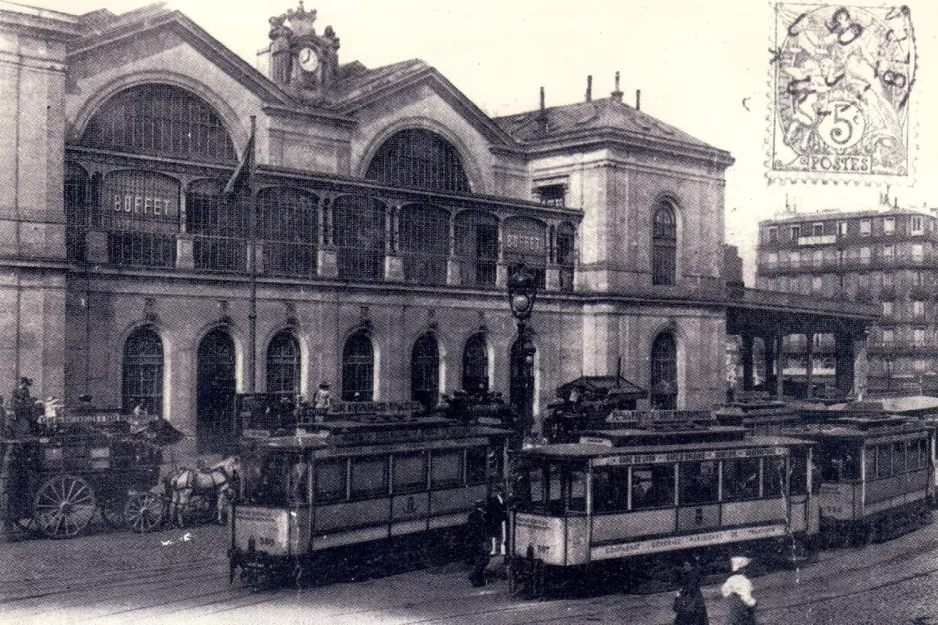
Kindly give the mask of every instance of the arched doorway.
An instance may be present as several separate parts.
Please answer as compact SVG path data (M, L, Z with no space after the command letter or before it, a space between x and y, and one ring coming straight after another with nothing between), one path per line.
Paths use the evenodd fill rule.
M233 442L233 405L236 388L235 370L236 366L235 346L230 334L223 328L215 328L202 339L198 349L197 408L197 432L198 452L203 453L225 453Z
M439 369L440 365L439 352L437 341L433 334L428 333L421 336L416 342L412 351L411 368L411 399L420 402L426 409L430 409L437 404L439 397Z
M514 413L522 421L519 425L523 424L523 433L529 433L533 420L534 400L534 365L537 351L533 342L529 337L525 336L515 340L511 347L510 354L510 373L509 388L510 404Z
M342 372L342 401L372 401L374 384L374 352L370 336L364 331L358 331L348 338L343 349Z
M677 382L677 350L674 335L670 332L663 332L656 337L651 350L651 377L650 381L651 395L650 402L653 409L673 410L677 408L678 387Z
M471 336L465 345L462 362L462 389L471 394L488 392L489 388L487 347L485 335L480 332Z

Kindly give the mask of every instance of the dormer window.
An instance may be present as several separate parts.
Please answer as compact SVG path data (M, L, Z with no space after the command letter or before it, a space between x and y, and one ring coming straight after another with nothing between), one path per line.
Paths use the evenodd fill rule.
M535 200L543 205L555 207L565 207L565 201L566 187L562 184L551 184L549 185L539 186L534 188L533 192Z

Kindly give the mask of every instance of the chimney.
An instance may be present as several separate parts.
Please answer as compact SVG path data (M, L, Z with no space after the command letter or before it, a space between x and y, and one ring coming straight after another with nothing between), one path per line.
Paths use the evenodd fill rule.
M540 108L537 117L538 124L542 132L546 132L548 124L545 102L545 90L543 86L540 89Z
M622 102L623 93L620 89L620 73L618 70L615 74L615 90L611 94L612 99L619 102Z
M592 77L590 74L587 78L587 84L585 102L591 102L592 98L591 92L592 86Z
M641 90L637 88L635 98L635 108L640 111L641 97Z

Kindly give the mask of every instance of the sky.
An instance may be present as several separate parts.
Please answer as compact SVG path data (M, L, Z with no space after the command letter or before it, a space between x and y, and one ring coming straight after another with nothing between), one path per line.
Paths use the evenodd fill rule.
M770 183L765 174L770 120L771 49L775 36L773 6L765 0L581 0L575 3L552 0L476 0L467 3L438 0L307 0L305 8L318 10L317 31L331 24L341 39L340 63L358 60L371 68L417 57L435 67L486 113L495 117L538 107L540 86L545 87L548 106L582 101L588 74L593 76L593 97L602 97L614 89L614 75L619 70L625 102L634 103L635 89L641 89L641 110L731 153L737 161L726 173L726 241L739 246L746 263L747 283L752 284L754 252L758 221L773 217L788 204L803 213L829 209L854 210L874 207L885 187L867 182L843 184ZM920 69L910 96L914 174L891 184L890 195L905 207L938 206L938 115L926 115L938 106L938 2L909 0ZM268 18L296 7L296 0L170 0L169 7L179 9L227 47L254 65L257 51L267 45ZM25 4L78 14L104 7L118 14L150 3L140 0L19 0ZM884 1L850 0L850 4L882 6Z

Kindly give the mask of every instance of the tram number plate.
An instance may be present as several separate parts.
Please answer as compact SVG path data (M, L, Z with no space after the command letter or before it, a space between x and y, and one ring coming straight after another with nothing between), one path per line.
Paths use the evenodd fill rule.
M262 536L257 539L257 544L264 546L272 546L276 545L276 540L271 537Z
M546 545L536 545L535 550L537 554L542 555L547 554L550 550L550 546Z

